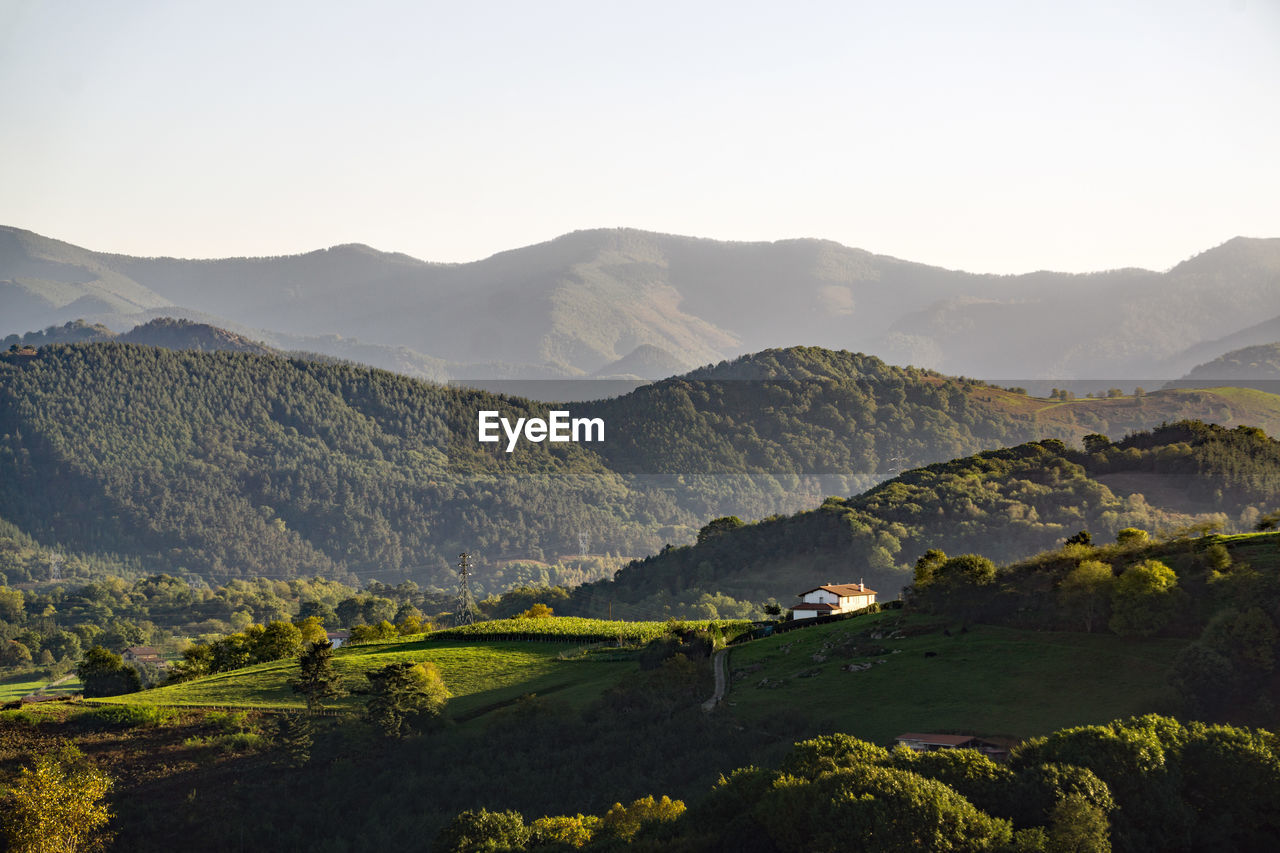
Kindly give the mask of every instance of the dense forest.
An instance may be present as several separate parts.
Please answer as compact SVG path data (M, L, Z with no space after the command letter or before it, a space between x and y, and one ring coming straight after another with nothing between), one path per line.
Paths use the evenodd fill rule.
M44 347L37 356L14 355L0 370L0 516L40 541L74 550L137 557L150 570L197 574L211 581L253 576L289 579L317 574L343 579L437 579L462 549L478 550L490 559L569 553L579 525L610 530L609 546L634 553L650 549L664 525L693 519L662 492L634 489L578 445L539 445L505 459L461 438L471 432L478 407L535 412L535 404L415 382L387 373L347 366L229 353L194 353L116 344Z
M574 415L603 417L609 428L604 444L522 444L512 453L474 441L476 410L491 407L511 417L547 415L548 405L461 388L446 388L367 368L249 353L180 351L116 343L89 343L10 352L0 359L0 518L47 547L136 567L136 572L196 576L217 584L236 577L298 578L320 575L351 582L373 579L447 588L455 555L464 549L479 555L479 586L489 591L538 578L500 578L496 569L510 559L552 565L568 554L620 555L651 554L668 543L689 542L710 519L730 515L759 518L818 504L824 494L852 494L897 471L1029 438L1119 432L1196 412L1269 423L1272 394L1233 403L1205 392L1172 392L1102 400L1051 401L918 370L890 367L871 357L809 348L768 351L639 389L624 397L573 406ZM911 560L881 535L868 573ZM909 551L911 537L888 530Z

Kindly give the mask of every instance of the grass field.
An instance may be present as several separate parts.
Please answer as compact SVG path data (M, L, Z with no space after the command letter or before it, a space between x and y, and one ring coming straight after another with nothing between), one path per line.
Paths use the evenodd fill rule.
M1280 532L1260 532L1217 536L1213 537L1213 541L1226 545L1234 561L1246 563L1255 570L1264 571L1280 571Z
M18 675L10 676L0 680L0 701L7 702L16 700L39 689L48 683L48 679L40 677L33 677L29 672Z
M1187 640L1120 638L1112 635L1025 631L992 626L974 626L964 633L944 634L941 625L930 626L924 618L884 613L853 621L803 629L733 648L729 662L730 672L754 669L734 678L726 701L731 712L752 722L777 713L798 712L830 728L884 744L901 732L953 732L1028 737L1060 728L1169 708L1174 698L1164 682L1171 661ZM843 640L861 646L880 645L885 653L844 658L829 647ZM864 635L874 631L891 632L897 628L923 633L894 639L872 639ZM867 671L843 672L843 664L873 662ZM816 662L813 655L830 655L825 662ZM757 687L764 678L775 687Z
M50 684L53 679L37 677L28 672L0 679L0 702L9 702L14 701L43 688ZM55 693L78 693L81 689L81 683L74 675L61 683L50 692Z
M437 665L452 695L445 712L455 718L466 718L529 693L552 694L574 704L589 700L636 668L633 662L566 661L558 659L559 653L576 648L570 644L545 643L418 641L346 646L335 652L334 666L349 691L366 686L365 673L397 661L430 661ZM302 700L286 683L297 674L296 660L281 660L103 701L139 704L287 709L305 707ZM350 696L325 704L334 708L357 708L363 697Z

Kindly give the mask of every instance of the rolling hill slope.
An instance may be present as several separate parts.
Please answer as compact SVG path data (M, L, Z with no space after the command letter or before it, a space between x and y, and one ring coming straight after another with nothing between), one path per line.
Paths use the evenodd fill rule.
M1189 421L1134 434L1115 443L1095 438L1084 453L1049 439L910 470L852 498L829 497L820 508L731 529L693 545L671 548L622 568L613 579L584 585L572 591L573 612L600 616L611 601L655 613L667 606L677 613L709 616L710 592L755 602L774 597L784 607L791 606L797 593L821 583L865 582L886 601L912 580L910 568L927 549L938 548L951 553L978 553L1002 563L1055 547L1082 529L1107 542L1122 528L1172 529L1203 521L1218 529L1251 528L1261 515L1280 507L1280 443L1247 426L1230 430Z

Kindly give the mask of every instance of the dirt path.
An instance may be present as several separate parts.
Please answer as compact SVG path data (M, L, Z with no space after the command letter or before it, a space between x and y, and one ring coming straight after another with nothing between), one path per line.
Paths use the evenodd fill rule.
M53 688L73 678L73 674L67 674L36 689L25 695L28 696L34 696L49 691Z
M727 687L727 661L728 649L723 649L714 653L712 663L715 680L715 690L713 696L701 705L704 712L710 712L722 701Z

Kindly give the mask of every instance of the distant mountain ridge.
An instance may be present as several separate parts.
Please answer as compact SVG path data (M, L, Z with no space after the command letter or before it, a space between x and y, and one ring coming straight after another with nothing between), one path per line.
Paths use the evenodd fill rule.
M293 256L208 260L132 257L95 252L15 228L0 228L0 334L19 333L81 318L121 331L162 314L210 323L281 349L301 349L349 358L435 380L478 375L478 369L513 378L550 378L620 372L609 366L648 345L687 365L712 363L743 352L800 344L871 352L892 363L921 365L955 375L1067 378L1175 376L1228 348L1200 356L1187 354L1188 342L1226 340L1265 317L1280 317L1280 240L1236 238L1162 273L1131 269L1077 275L1042 272L1013 276L983 275L940 269L813 239L734 243L624 229L582 231L466 264L436 264L353 244Z
M118 334L102 324L89 324L81 320L21 336L12 335L2 341L6 347L38 347L54 344L90 343L111 341L201 352L229 351L281 355L278 350L238 334L204 323L166 317L158 318L137 326L125 333Z

